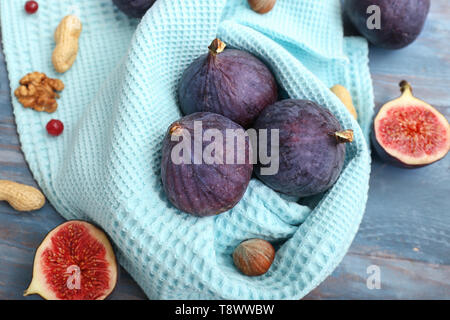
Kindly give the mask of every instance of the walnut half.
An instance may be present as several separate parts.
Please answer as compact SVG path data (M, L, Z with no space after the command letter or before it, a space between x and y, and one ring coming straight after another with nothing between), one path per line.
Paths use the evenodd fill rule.
M55 99L59 98L57 91L61 91L65 88L62 80L49 78L43 73L37 72L33 72L24 76L20 81L20 85L14 92L20 103L27 108L32 108L37 111L45 111L49 113L56 111L58 105Z

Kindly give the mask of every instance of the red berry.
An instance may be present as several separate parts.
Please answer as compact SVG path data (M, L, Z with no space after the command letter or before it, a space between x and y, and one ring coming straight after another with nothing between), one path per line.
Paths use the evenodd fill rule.
M25 11L29 14L34 14L38 9L38 3L35 1L27 1L25 4Z
M59 120L57 120L53 119L49 121L46 126L46 129L49 134L53 136L58 136L63 132L64 128L64 127L63 123Z

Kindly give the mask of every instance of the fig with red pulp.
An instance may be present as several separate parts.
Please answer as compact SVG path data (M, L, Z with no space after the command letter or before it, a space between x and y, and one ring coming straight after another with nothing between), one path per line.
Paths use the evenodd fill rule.
M221 114L246 128L250 126L263 109L277 100L278 90L275 79L267 66L251 54L244 51L233 49L224 50L226 45L216 38L209 47L209 53L202 55L187 68L182 77L178 91L179 99L183 113L187 115L196 112L211 112Z
M64 223L52 230L44 239L36 251L33 269L33 278L24 295L38 294L45 299L50 300L102 300L109 296L116 286L118 273L118 267L113 249L106 235L102 230L87 222L72 220Z
M450 148L450 128L447 119L433 107L425 102L414 97L412 93L412 88L408 82L402 81L400 85L402 93L401 97L387 103L381 107L374 120L372 135L372 140L374 148L382 159L390 163L401 167L410 168L423 167L444 158Z
M250 139L242 127L222 115L206 112L200 112L186 116L170 125L164 140L161 167L161 174L164 190L170 202L179 209L196 216L209 216L218 214L228 210L235 206L244 194L251 178L253 166L251 162L251 150ZM235 138L228 135L229 129L236 134ZM211 155L211 159L204 158L205 153ZM207 132L215 134L206 138ZM184 149L180 148L182 142L186 146Z
M344 164L346 148L344 143L353 141L353 130L342 130L338 121L331 112L311 101L290 99L278 102L266 108L256 120L254 128L261 133L261 129L267 129L267 150L272 150L272 134L278 132L279 136L278 147L279 151L278 155L279 167L278 172L274 174L263 174L262 169L274 164L264 165L259 162L255 169L256 175L267 185L276 191L293 196L302 197L311 196L326 191L335 183L339 176ZM277 155L271 155L273 162ZM261 142L258 147L262 147Z

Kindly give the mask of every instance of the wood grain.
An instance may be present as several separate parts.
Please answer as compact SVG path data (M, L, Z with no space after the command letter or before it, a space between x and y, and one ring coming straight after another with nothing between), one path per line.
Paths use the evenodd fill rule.
M429 167L413 170L398 169L384 164L374 155L367 209L359 231L346 257L330 277L305 298L309 299L450 299L450 156ZM371 47L370 62L377 107L399 95L398 82L404 78L412 84L416 95L434 105L450 119L450 21L450 2L446 0L433 0L430 15L422 35L413 45L399 51L387 51ZM22 294L30 279L34 250L48 231L63 221L48 202L41 210L30 213L17 213L5 203L0 202L0 299L23 299ZM36 186L21 152L10 101L10 91L3 56L0 52L0 179L9 179ZM145 299L145 295L127 273L122 269L119 285L112 299ZM367 268L372 265L380 266L381 275L381 289L368 289L366 285Z
M374 154L373 159L369 196L366 212L358 233L346 257L332 275L306 298L310 299L450 299L450 197L450 156L428 167L411 170L395 168L384 163ZM370 66L373 82L376 106L379 107L388 101L400 95L398 83L405 78L412 84L415 96L433 105L449 119L450 115L450 92L449 88L450 76L450 2L445 0L433 0L429 17L421 36L410 46L402 50L392 51L370 47ZM381 272L381 290L369 290L366 285L367 269L371 265L379 265Z
M40 210L29 213L18 212L14 210L5 202L0 202L0 300L9 299L23 299L23 292L27 287L31 279L33 258L35 250L47 233L65 220L56 212L52 206L48 203ZM0 179L7 179L31 185L37 186L27 165L20 147L12 110L9 86L3 53L0 51ZM125 270L121 267L118 285L110 299L146 299L145 295ZM36 296L30 296L25 299L41 299Z
M450 279L448 275L450 272L450 266L446 266L430 264L414 260L408 260L386 257L361 255L352 253L348 253L338 269L318 288L309 294L305 299L353 299L357 300L364 299L449 299L450 287ZM369 289L366 283L368 275L367 268L372 265L380 266L380 288Z

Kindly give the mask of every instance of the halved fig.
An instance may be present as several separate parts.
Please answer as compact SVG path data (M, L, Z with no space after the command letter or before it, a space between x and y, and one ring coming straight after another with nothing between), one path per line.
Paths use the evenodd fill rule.
M105 233L94 225L84 221L73 220L63 223L48 233L38 248L35 255L32 281L24 295L38 294L45 299L50 300L102 300L108 297L116 286L118 274L118 267L113 249Z
M382 106L374 120L372 136L372 141L375 149L382 159L400 167L410 168L423 167L444 158L450 148L450 127L446 118L434 108L425 102L414 97L412 93L412 89L410 85L407 81L402 81L400 85L402 93L401 97L389 102Z

